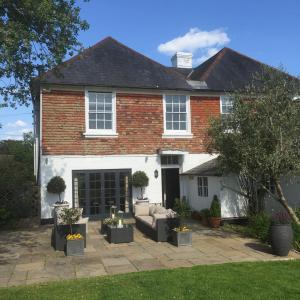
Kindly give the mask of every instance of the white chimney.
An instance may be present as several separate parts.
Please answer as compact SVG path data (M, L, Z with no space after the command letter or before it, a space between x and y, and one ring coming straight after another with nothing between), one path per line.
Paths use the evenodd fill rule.
M172 66L178 68L192 68L192 53L184 52L176 52L172 58L171 57Z

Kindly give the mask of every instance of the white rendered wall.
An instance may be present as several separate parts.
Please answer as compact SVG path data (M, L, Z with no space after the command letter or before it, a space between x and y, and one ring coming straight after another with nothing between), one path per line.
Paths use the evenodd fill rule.
M95 156L50 156L41 156L41 179L41 219L52 218L52 206L58 199L57 195L49 194L46 189L47 184L53 176L60 176L64 178L66 185L66 191L62 196L62 200L67 201L72 205L72 171L77 170L90 170L113 169L131 169L133 174L135 171L142 170L149 176L149 185L145 191L145 197L149 198L150 202L155 203L162 203L161 167L159 155L117 155ZM215 157L208 154L183 154L182 164L180 167L180 173L190 169L202 163ZM181 196L185 195L185 190L187 189L187 185L180 179L180 184ZM140 194L140 190L133 188L133 203L136 199ZM154 177L154 170L158 170L158 178Z
M222 218L227 218L242 217L246 215L247 209L247 204L245 201L245 199L233 191L227 188L223 187L221 183L223 183L227 186L237 189L239 188L237 180L234 176L220 177L208 176L208 197L202 197L198 196L198 187L197 176L183 176L186 183L188 187L186 190L186 196L190 204L193 209L198 211L206 208L210 208L211 202L214 195L217 195L220 200L221 206L221 214Z
M60 176L65 180L66 186L65 192L62 196L62 200L67 201L72 205L72 170L89 170L112 169L131 169L133 174L136 170L141 170L145 172L149 178L149 185L146 189L145 196L149 198L150 202L161 203L162 199L161 172L160 163L157 155L132 155L116 156L113 155L109 156L42 156L41 161L41 218L52 218L52 206L58 199L57 195L49 194L46 189L47 184L53 176ZM139 196L140 190L133 189L133 202ZM154 172L157 169L159 173L158 179L154 177Z

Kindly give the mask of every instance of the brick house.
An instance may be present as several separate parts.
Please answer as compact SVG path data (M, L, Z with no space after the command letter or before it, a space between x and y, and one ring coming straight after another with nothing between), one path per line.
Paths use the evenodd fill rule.
M35 173L40 184L41 200L41 218L45 221L52 218L52 207L58 198L54 195L47 193L46 186L52 177L58 175L63 177L67 187L62 198L73 206L78 205L84 208L84 214L91 217L107 215L111 205L115 204L121 210L130 213L139 193L130 185L131 174L138 170L145 171L149 178L149 186L144 190L150 202L161 203L169 208L173 206L174 198L186 196L193 209L201 209L209 206L214 193L220 196L222 207L222 217L239 217L245 214L244 201L231 191L224 192L221 186L219 177L212 173L212 168L204 168L216 157L205 153L205 137L210 118L228 113L232 103L226 93L242 87L251 80L253 73L261 69L262 64L230 49L225 48L196 68L192 68L192 55L187 53L176 53L172 59L173 67L166 67L142 55L109 37L50 71L35 79L33 93L35 120Z

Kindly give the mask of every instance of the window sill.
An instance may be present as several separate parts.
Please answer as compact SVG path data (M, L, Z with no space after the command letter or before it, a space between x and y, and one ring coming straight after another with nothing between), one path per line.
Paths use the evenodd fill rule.
M100 133L102 132L97 133L93 133L85 132L87 133L83 133L83 136L87 138L116 138L118 137L118 133Z
M180 139L189 139L193 138L193 134L189 133L174 134L172 133L164 133L163 135L162 133L162 138L173 138L177 139L175 138Z

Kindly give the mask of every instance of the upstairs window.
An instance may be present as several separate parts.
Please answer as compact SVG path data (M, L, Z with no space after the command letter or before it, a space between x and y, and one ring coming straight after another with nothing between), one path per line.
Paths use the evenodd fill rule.
M233 99L229 96L221 96L220 101L221 99L221 114L230 114L232 112L233 108Z
M165 134L176 135L185 135L190 134L189 106L189 97L182 95L165 95L164 100L164 126Z
M115 105L115 93L90 92L86 92L86 122L87 134L96 135L105 135L114 134L116 130L115 131L116 126L115 122L116 118Z
M201 197L208 197L208 177L200 177L199 175L198 180L198 196Z

